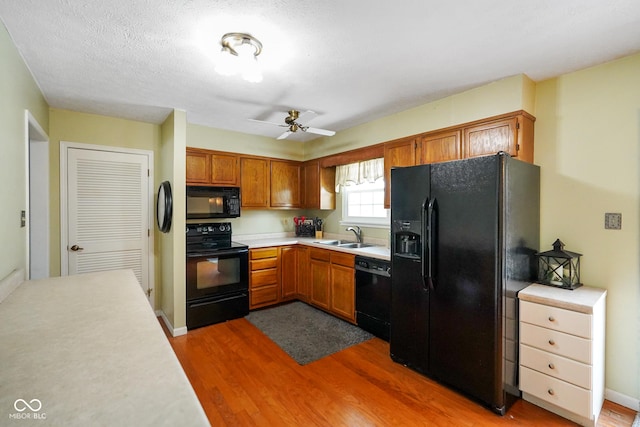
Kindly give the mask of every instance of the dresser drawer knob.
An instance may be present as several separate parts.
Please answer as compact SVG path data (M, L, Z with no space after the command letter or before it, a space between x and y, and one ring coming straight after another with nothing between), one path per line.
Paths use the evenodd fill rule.
M548 389L548 394L550 395L554 395L554 393L553 389Z
M553 363L549 363L548 366L550 369L555 369L555 365Z
M550 322L554 322L555 320L556 319L552 316L549 316L548 319Z
M555 341L553 339L549 339L548 343L551 345L555 345Z

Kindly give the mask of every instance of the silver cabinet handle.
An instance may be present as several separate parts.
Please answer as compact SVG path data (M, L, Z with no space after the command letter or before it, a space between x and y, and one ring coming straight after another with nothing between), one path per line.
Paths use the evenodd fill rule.
M549 316L548 319L550 322L554 322L555 320L556 319L552 316Z
M549 339L548 343L551 345L555 345L555 341L553 339Z
M548 366L550 369L555 369L555 365L553 363L549 363Z
M81 251L85 248L79 247L78 245L74 245L70 247L70 250L75 252L80 251Z
M553 389L548 389L548 394L550 395L554 395L554 393Z

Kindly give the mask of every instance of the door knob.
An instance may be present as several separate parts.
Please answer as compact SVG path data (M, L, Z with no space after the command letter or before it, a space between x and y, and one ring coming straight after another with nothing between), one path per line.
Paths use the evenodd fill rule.
M70 247L70 250L75 252L83 250L84 248L78 246L78 245L74 245Z

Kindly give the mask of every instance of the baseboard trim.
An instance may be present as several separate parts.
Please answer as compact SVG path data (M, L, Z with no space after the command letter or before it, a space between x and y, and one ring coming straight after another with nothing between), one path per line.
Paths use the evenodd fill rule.
M610 401L615 403L626 407L635 411L640 411L640 399L634 398L615 391L610 389L605 389L605 398Z
M174 328L172 324L162 310L156 310L156 316L160 316L163 321L165 325L173 337L184 335L188 332L186 327Z
M15 269L7 276L0 281L0 303L8 296L24 281L25 275L25 269Z

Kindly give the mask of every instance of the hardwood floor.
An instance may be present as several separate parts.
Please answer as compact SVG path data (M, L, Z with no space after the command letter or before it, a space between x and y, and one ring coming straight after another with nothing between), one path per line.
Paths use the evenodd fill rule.
M376 338L301 367L275 344L244 318L231 321L194 330L181 337L168 337L213 426L470 426L570 426L575 424L522 400L517 401L504 417L499 416L447 388L392 361L389 356L389 344ZM607 401L598 422L599 427L631 426L636 412Z

